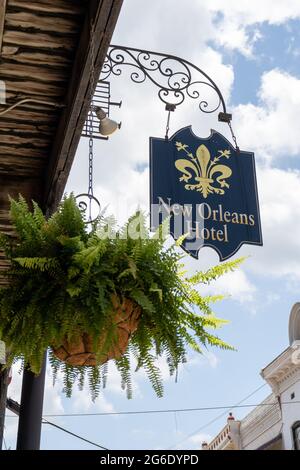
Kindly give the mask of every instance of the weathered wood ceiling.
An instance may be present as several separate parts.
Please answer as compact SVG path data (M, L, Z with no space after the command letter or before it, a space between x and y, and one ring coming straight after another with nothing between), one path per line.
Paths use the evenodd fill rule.
M28 199L32 198L53 209L61 196L71 167L89 105L90 51L90 25L92 20L95 28L94 40L95 48L95 72L100 72L123 0L0 0L0 78L6 89L6 104L0 103L0 231L10 231L10 224L8 214L8 195L15 196L20 192ZM35 102L26 102L1 116L1 112L24 99L32 99L44 102L57 103L57 107Z
M81 28L83 23L84 8L81 0L74 1L71 9L70 3L64 0L36 2L27 2L20 0L7 0L1 53L0 70L0 78L5 82L6 94L6 107L27 98L63 104ZM60 108L33 103L29 103L18 107L6 114L0 117L0 169L1 175L13 174L19 178L41 177L53 141L60 112ZM6 196L1 189L1 198ZM2 105L1 110L6 108Z

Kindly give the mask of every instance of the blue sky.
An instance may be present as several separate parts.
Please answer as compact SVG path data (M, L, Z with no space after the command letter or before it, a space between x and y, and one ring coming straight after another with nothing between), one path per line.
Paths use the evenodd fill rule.
M224 339L236 347L237 352L227 352L211 349L201 357L191 353L190 361L179 373L178 384L168 378L163 363L162 368L165 379L165 397L159 400L142 374L134 375L134 400L128 401L120 389L117 375L112 367L108 387L93 405L87 391L75 391L72 399L65 399L61 392L61 381L53 388L48 370L44 414L87 413L222 406L236 403L263 384L258 372L288 345L288 316L293 303L299 301L300 273L300 144L299 121L300 97L300 5L298 0L271 0L244 2L237 0L189 0L182 2L171 0L126 0L113 39L113 43L171 53L192 61L209 74L224 93L228 110L233 113L233 125L241 149L255 152L264 241L264 247L244 246L238 255L250 256L238 272L228 275L212 286L210 292L229 294L229 298L216 306L216 313L231 322L220 333ZM150 135L160 137L164 135L166 120L164 108L156 96L157 90L148 84L133 85L124 74L111 83L112 100L123 100L122 109L111 109L111 116L123 122L121 130L107 142L102 141L95 143L95 192L104 206L109 203L109 210L117 215L120 222L138 206L148 208L148 140ZM79 417L53 417L48 419L110 449L165 448L199 449L202 440L211 438L225 423L226 416L205 427L223 411L205 411L139 415ZM229 136L226 124L218 123L216 114L207 116L199 112L195 103L189 102L172 114L171 133L191 123L198 136L206 137L213 128ZM82 138L66 190L79 193L87 189L88 142ZM43 449L89 449L93 447L44 425L42 443ZM203 249L197 261L187 259L188 270L205 269L219 262L213 250ZM15 447L16 418L7 418L6 445ZM18 398L21 379L15 369L9 391L11 397ZM270 392L266 385L246 403L257 403ZM247 414L247 408L234 411L236 418Z

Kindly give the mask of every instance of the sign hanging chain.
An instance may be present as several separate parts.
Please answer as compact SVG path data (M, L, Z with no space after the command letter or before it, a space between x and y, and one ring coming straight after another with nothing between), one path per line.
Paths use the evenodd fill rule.
M166 128L166 130L165 139L168 140L168 136L170 127L170 116L171 112L169 109L168 114Z
M235 135L230 121L228 121L228 125L231 133L232 138L234 142L237 152L240 152L240 149L238 145L236 136Z
M168 113L167 119L166 130L165 139L168 140L168 136L170 128L170 120L171 112L174 112L176 108L176 105L171 103L167 103L165 108Z

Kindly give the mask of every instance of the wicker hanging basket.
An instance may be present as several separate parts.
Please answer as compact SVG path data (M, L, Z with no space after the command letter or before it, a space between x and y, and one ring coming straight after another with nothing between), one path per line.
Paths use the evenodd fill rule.
M112 299L114 311L114 322L116 326L116 339L109 349L103 352L103 356L97 358L93 347L93 339L89 334L85 333L75 342L68 342L66 339L60 346L52 345L52 351L57 358L72 366L94 366L105 363L110 359L118 359L125 353L131 336L137 329L141 312L141 308L131 300L125 298L121 304L117 297L114 295ZM106 339L106 332L99 337L98 344L98 350L101 350Z

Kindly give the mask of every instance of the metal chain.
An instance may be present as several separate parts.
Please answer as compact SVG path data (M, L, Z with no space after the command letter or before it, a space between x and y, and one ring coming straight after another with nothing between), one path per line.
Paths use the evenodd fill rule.
M93 220L92 219L91 208L92 204L93 192L93 158L94 154L93 149L93 100L95 79L94 62L94 27L91 22L90 35L91 33L90 50L90 108L88 118L88 123L89 145L89 176L88 174L89 182L88 188L89 202L89 221Z
M239 152L240 150L239 145L238 147L237 139L235 135L230 121L228 121L228 124L231 134L233 140L237 151Z
M77 195L76 198L79 209L84 213L85 219L85 224L91 224L97 221L101 215L101 207L98 200L93 193L93 160L94 156L93 139L93 123L94 121L93 116L94 108L93 104L95 85L95 47L94 43L95 37L95 31L93 23L91 21L90 28L90 41L89 56L90 60L89 73L89 90L88 88L90 103L90 108L87 116L86 133L89 137L88 167L88 191ZM92 205L94 209L93 212L96 212L96 207L98 210L98 216L92 215Z
M170 127L170 116L171 112L169 111L168 110L168 115L167 119L166 130L165 139L168 140L168 136Z
M89 139L89 179L88 194L92 196L93 196L93 140L91 136Z

